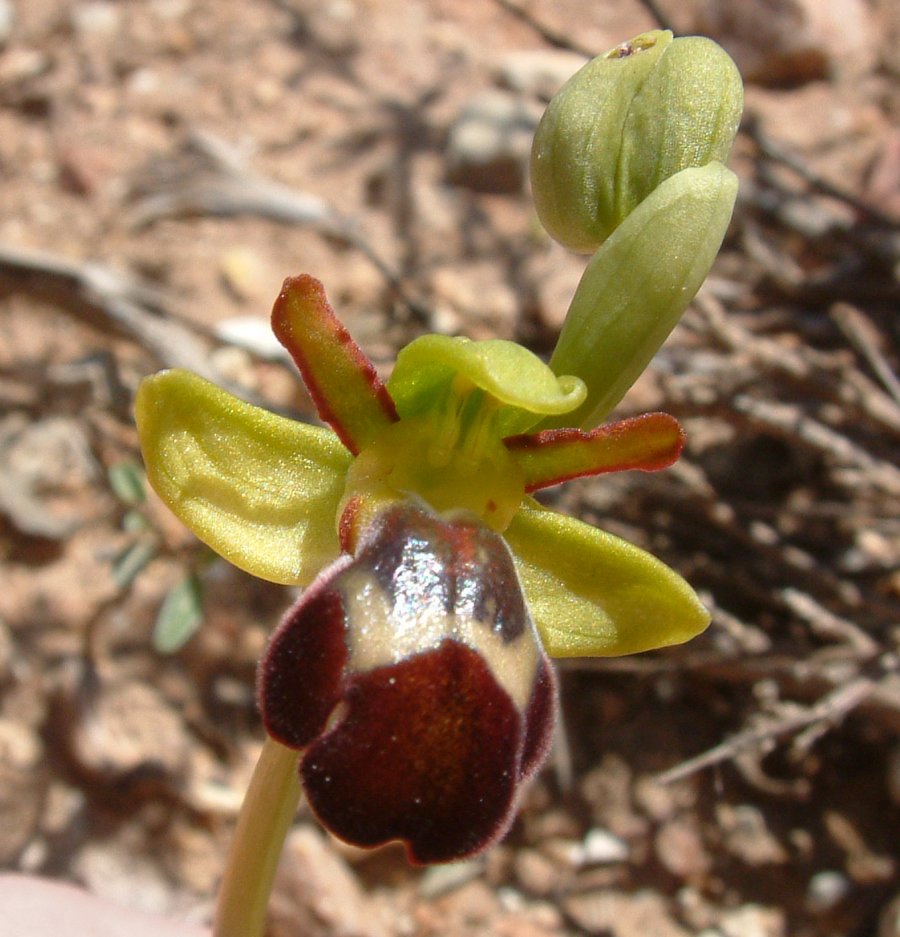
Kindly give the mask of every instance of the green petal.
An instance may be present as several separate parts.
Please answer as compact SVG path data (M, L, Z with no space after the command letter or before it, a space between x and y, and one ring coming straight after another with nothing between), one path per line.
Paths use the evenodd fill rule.
M326 297L322 283L308 274L286 279L273 309L272 326L275 335L290 353L299 369L321 419L329 424L352 453L356 454L397 418L393 403L374 367L337 318Z
M499 340L472 341L467 338L427 335L413 341L400 352L388 386L401 418L417 415L438 406L456 375L460 375L508 408L500 422L503 435L524 431L541 416L565 414L581 404L587 394L583 382L577 378L557 375L534 354L514 342Z
M504 535L516 557L518 570L530 608L548 654L555 657L612 656L633 653L684 642L704 630L711 618L689 585L678 574L646 552L622 540L579 521L547 509L528 498Z
M576 429L547 430L539 433L509 437L503 442L524 475L525 490L531 492L575 478L631 469L654 471L667 467L677 460L684 445L684 433L676 419L665 413L650 413L605 425L589 432Z
M588 397L576 412L563 419L551 418L542 421L541 428L570 425L592 428L600 423L620 400L668 336L709 271L726 232L737 193L737 176L718 162L703 167L686 169L667 179L626 218L591 259L578 286L550 364L556 374L577 374L588 387Z
M336 514L351 456L332 432L281 417L239 400L190 372L172 369L143 380L135 402L138 428L149 481L162 499L199 538L235 565L261 578L285 584L306 584L338 554Z

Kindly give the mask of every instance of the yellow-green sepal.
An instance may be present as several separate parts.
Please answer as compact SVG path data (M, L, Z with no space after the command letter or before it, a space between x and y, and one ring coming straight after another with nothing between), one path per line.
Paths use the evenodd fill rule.
M514 553L518 571L531 612L547 653L554 657L617 656L682 643L706 629L711 617L686 581L655 557L623 540L574 519L544 508L529 497L523 504L504 535Z
M501 406L497 426L501 435L523 432L543 416L565 414L579 406L586 397L586 388L580 379L555 372L530 351L513 342L499 339L474 341L461 337L426 335L415 340L399 352L396 365L387 385L401 419L441 409L457 377L494 398Z
M562 418L548 417L541 422L540 429L569 425L591 428L600 424L628 390L670 333L709 272L727 230L738 190L738 178L721 163L714 162L702 167L682 170L655 189L619 226L588 263L573 299L549 366L558 374L577 375L587 384L588 395L578 409Z
M339 553L336 517L351 456L331 431L286 419L242 401L190 372L170 369L144 379L136 398L136 419L149 482L172 511L203 541L233 564L260 578L284 584L306 584Z

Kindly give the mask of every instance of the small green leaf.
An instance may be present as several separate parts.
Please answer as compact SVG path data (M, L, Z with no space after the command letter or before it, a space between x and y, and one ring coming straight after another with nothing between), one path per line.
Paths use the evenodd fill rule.
M110 485L116 497L126 505L133 506L142 504L146 501L145 476L139 466L130 462L122 462L110 467L107 474Z
M119 589L126 589L146 566L155 556L157 552L157 542L143 539L134 542L118 555L113 565L113 578Z
M153 636L153 647L162 654L173 653L185 645L196 631L202 619L202 586L198 577L194 574L189 574L172 588L165 597L156 620Z
M140 533L150 529L151 525L146 516L139 511L133 509L126 512L122 520L122 528L125 532L132 533Z

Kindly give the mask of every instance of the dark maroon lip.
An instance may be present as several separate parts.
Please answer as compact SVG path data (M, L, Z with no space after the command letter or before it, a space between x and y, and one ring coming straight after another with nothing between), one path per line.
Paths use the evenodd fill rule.
M361 536L355 556L342 556L311 585L275 632L260 667L259 698L266 730L279 742L300 750L300 775L311 806L323 824L343 840L368 847L399 839L405 842L410 859L417 864L453 861L478 852L502 836L512 821L519 785L539 768L548 750L557 705L553 671L537 639L508 548L497 534L468 517L443 518L408 502L389 506ZM352 591L362 583L369 594L367 606ZM378 607L381 620L365 619L364 610ZM376 645L369 647L366 629L378 631Z

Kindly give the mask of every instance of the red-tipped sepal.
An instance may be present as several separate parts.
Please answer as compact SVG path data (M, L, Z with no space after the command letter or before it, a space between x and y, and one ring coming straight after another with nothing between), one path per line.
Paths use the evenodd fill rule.
M668 414L657 412L634 417L602 426L590 431L575 429L556 429L509 437L504 440L506 447L524 473L527 493L575 478L631 469L653 471L667 467L678 459L684 444L684 432L676 419Z
M355 455L385 427L397 419L394 403L372 364L339 321L327 299L322 283L308 274L286 279L273 308L272 327L276 336L289 352L297 365L322 420L330 425L347 448Z

